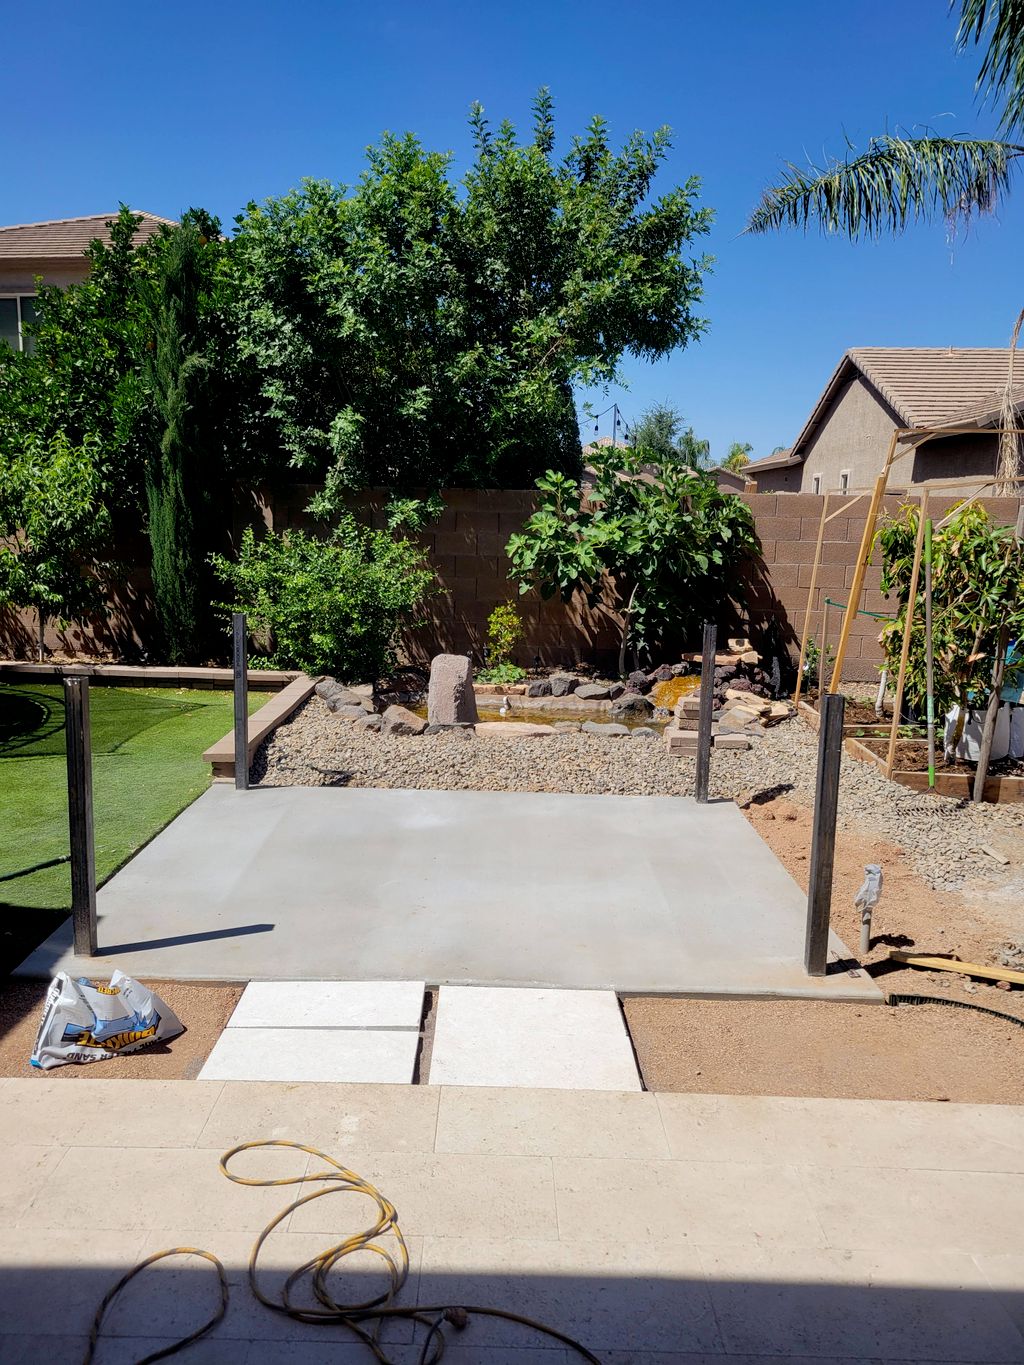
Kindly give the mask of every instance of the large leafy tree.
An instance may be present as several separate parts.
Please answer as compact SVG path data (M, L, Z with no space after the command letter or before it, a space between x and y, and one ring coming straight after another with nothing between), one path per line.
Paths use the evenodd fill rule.
M690 244L709 230L711 212L698 206L696 178L654 200L652 183L670 147L668 131L631 136L619 152L612 149L605 124L598 119L557 159L551 98L542 91L535 103L533 137L521 143L509 122L492 129L478 106L471 113L476 159L459 184L452 179L450 156L426 151L414 137L385 136L354 189L313 180L285 197L250 208L239 220L233 255L239 278L238 322L243 358L257 375L282 448L292 463L326 480L325 507L349 488L370 485L412 487L523 485L549 466L575 472L580 464L579 434L572 399L573 386L613 383L626 354L653 360L697 338L706 326L696 313L708 258L688 255Z
M766 191L747 224L750 231L764 232L786 226L806 227L816 221L824 231L859 237L901 231L914 221L941 217L959 221L996 208L1010 186L1012 176L1024 153L1024 0L961 0L956 43L960 51L976 45L983 50L976 86L980 95L999 109L998 138L942 137L929 132L920 135L884 134L872 139L864 152L851 147L847 156L821 166L789 164L785 178Z
M653 646L670 638L693 636L704 619L715 617L741 580L738 571L741 561L758 550L750 507L734 495L721 493L710 475L670 461L652 472L639 451L608 448L594 453L595 481L586 487L560 472L548 471L536 484L542 495L538 509L509 541L507 552L522 593L535 586L546 599L558 593L566 600L578 589L586 594L592 606L610 610L612 596L620 630L619 671L624 674L628 652L649 654Z

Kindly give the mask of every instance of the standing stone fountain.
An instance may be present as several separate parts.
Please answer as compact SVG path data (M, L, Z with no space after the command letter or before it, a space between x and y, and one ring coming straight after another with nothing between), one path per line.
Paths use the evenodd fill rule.
M428 694L428 725L442 727L475 725L479 720L473 687L471 660L465 655L440 654L431 660Z

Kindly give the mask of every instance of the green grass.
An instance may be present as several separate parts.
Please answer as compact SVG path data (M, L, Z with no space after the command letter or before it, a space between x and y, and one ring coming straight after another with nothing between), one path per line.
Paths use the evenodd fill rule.
M208 787L210 767L201 760L202 751L232 728L232 698L228 691L114 688L92 687L90 701L93 748L94 819L97 879L101 883ZM0 684L0 973L9 970L54 929L71 907L62 690L59 685ZM263 704L266 694L250 692L250 711Z

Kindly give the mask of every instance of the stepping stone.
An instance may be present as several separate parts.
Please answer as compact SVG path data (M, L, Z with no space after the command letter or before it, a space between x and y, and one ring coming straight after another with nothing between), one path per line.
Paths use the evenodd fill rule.
M429 1073L430 1084L628 1091L641 1090L631 1044L616 995L610 991L441 986Z
M229 1027L222 1033L199 1074L199 1080L303 1082L350 1082L411 1084L419 1041L418 1031L390 1029L379 1030Z
M424 982L322 981L295 982L283 981L257 981L246 987L229 1021L228 1028L419 1029L422 1015L424 991Z

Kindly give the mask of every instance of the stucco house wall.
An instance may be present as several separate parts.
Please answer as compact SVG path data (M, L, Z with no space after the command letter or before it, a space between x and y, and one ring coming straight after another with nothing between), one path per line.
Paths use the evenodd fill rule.
M979 486L996 474L998 454L998 436L990 431L977 434L962 435L929 440L914 452L911 480L915 485L927 481L977 478Z
M904 425L898 415L859 374L845 384L834 399L808 444L803 462L793 472L802 475L798 492L841 492L841 474L849 471L848 492L859 493L871 488L880 471L888 450L894 428ZM912 475L912 452L902 447L890 472L890 484L895 488L906 487ZM820 477L820 487L815 485L815 476Z

